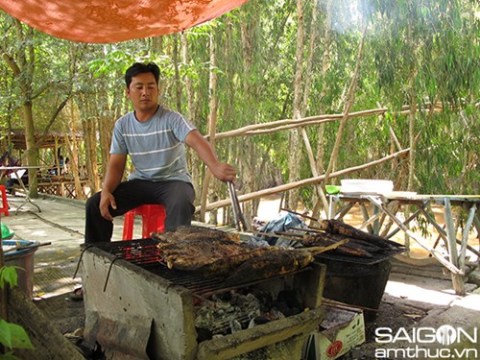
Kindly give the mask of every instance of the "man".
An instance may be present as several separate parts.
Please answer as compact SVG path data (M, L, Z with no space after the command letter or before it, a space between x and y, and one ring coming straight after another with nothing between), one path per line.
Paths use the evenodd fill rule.
M21 169L14 172L11 172L5 184L6 189L9 194L14 195L15 195L15 185L20 185L20 181L19 176L24 185L28 185L29 179L28 174L28 170L26 169ZM14 166L20 166L20 164L16 165Z
M121 117L115 124L110 152L111 156L107 168L102 191L92 196L86 203L86 220L85 243L91 243L111 240L113 229L113 218L141 205L149 203L160 203L166 207L166 230L171 231L182 225L190 225L194 210L194 191L187 168L184 143L193 148L215 177L222 181L234 181L236 174L235 169L228 164L220 162L212 148L195 127L178 113L166 109L158 104L159 91L158 86L160 70L156 64L135 63L125 72L126 94L132 103L134 110ZM135 169L126 182L122 182L128 154L130 156Z
M28 170L24 169L16 170L11 170L3 171L0 175L0 180L5 176L9 177L8 178L5 183L6 190L10 194L14 196L15 192L14 186L20 184L18 177L20 177L25 186L28 184ZM0 158L0 166L13 167L17 167L21 166L20 160L15 158L11 156L9 151L5 151Z

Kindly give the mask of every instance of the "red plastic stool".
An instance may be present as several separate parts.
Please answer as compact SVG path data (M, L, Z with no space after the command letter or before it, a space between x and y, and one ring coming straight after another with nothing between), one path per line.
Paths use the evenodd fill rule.
M4 185L0 185L1 198L2 200L0 208L0 213L6 214L5 215L5 216L9 216L9 207L7 199L6 191L6 187Z
M165 207L160 204L145 204L133 209L126 213L124 219L123 236L122 240L132 240L133 233L134 219L136 215L142 216L142 238L149 238L152 232L164 232L165 228L165 220L166 216Z

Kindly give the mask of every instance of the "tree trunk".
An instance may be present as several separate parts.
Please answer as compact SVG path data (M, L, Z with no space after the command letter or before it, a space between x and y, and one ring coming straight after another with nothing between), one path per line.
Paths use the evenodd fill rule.
M32 166L37 166L39 157L38 148L36 145L35 136L35 131L33 119L33 112L31 100L27 100L22 106L23 110L23 117L25 129L25 136L27 152L27 165ZM28 173L28 177L29 181L28 185L29 193L30 197L35 198L39 195L37 191L38 182L37 171L31 169Z
M188 75L185 75L184 78L185 86L187 101L187 110L186 115L189 120L195 123L194 115L195 115L194 103L194 99L195 95L192 81ZM188 46L188 40L185 32L181 32L181 52L182 58L181 60L184 67L187 68L189 65L190 60Z
M407 191L412 191L415 187L414 180L415 182L415 167L416 147L415 118L416 120L417 106L415 86L416 71L413 71L409 80L410 87L409 91L410 97L410 109L408 118L409 120L409 145L411 149L409 156L409 165L408 180Z
M308 98L310 94L311 80L313 77L312 71L314 52L315 54L315 45L317 41L317 12L314 5L312 12L312 18L310 26L311 34L309 45L308 57L306 63L305 77L302 103L301 110L301 117L304 117L307 111ZM302 126L301 132L308 158L312 175L315 177L320 174L318 170L314 155L308 136L307 130ZM321 185L315 185L317 196L323 204L325 210L328 208L328 203L322 187ZM313 205L316 201L314 198Z
M174 68L174 72L175 86L174 85L175 93L175 97L176 111L182 114L182 82L181 82L179 66L180 66L179 43L178 35L173 33L172 37L173 43L173 50L172 59Z
M2 56L13 73L21 92L22 110L23 123L25 131L26 153L26 165L24 160L23 165L38 166L39 154L35 139L35 128L33 118L33 108L32 104L33 92L33 80L35 69L35 51L33 37L33 29L29 27L24 31L21 23L17 20L13 20L19 47L13 56L3 51ZM38 196L37 190L38 180L36 171L32 170L28 172L29 180L29 195L33 198Z
M355 98L355 93L358 81L359 74L360 70L360 65L362 61L364 44L365 37L367 26L365 25L360 44L358 52L356 65L347 94L343 110L343 117L340 124L334 146L332 152L327 170L325 174L325 183L328 183L329 174L336 169L336 164L339 151L342 140L343 133L346 123L348 119L350 110L353 105Z
M151 46L151 52L153 53L162 54L163 52L163 36L157 36L150 38L152 39Z
M192 81L189 75L185 75L183 79L185 86L187 101L187 108L184 116L192 122L195 126L199 126L195 118L195 94ZM201 191L199 191L201 182L201 162L195 151L188 151L188 161L194 188L201 196ZM188 43L186 32L182 32L180 36L181 44L181 61L184 67L188 68L190 63Z
M256 76L262 76L256 61L261 61L256 46L258 38L258 30L260 21L259 16L259 12L253 6L243 8L240 26L243 68L239 70L245 74L241 80L242 99L247 104L252 104L256 102L259 96L263 96L261 86ZM236 156L231 156L229 160L233 162L237 170L238 175L237 177L236 188L242 192L248 192L253 191L259 178L257 175L258 167L258 157L254 140L252 139L238 139L236 143ZM231 122L238 123L246 119L256 123L258 111L256 107L248 105L243 108L241 118L238 120L233 118ZM246 215L249 219L254 216L255 208L251 204L247 204L243 211ZM229 92L234 96L236 88L230 87ZM231 57L235 57L233 49L228 49ZM231 68L231 72L238 76L235 69ZM232 101L228 106L236 106Z
M218 101L216 93L217 84L216 63L216 47L214 34L211 34L209 40L210 56L209 79L209 104L208 127L209 140L213 149L215 149L215 139L217 115L217 109ZM201 200L202 210L200 215L201 221L205 221L205 209L208 197L209 197L209 185L211 177L211 173L207 168L206 170L202 189ZM216 221L215 213L213 217Z
M325 11L324 27L323 40L321 73L320 76L322 80L322 88L320 92L319 98L323 99L329 90L329 84L327 81L327 74L331 64L331 44L332 40L331 21L331 15L332 11L331 6L332 0L326 0ZM325 129L324 125L318 128L318 138L316 156L316 163L319 173L324 173L325 169L324 163L325 149L327 141L324 137ZM317 113L322 114L325 112L323 107L319 105Z
M296 68L294 82L293 118L294 119L302 118L303 86L302 88L304 62L303 58L304 46L304 19L303 12L304 0L297 0L297 26L296 49ZM300 167L302 155L301 156L300 135L298 130L292 130L289 135L289 182L294 182L300 178ZM298 190L296 189L290 191L288 197L288 205L290 209L296 210L300 199Z
M97 128L95 119L96 113L95 109L93 109L89 102L82 98L82 103L85 115L82 121L82 127L84 134L86 158L85 171L81 171L87 174L89 184L92 194L100 190L101 186L101 176L99 176L97 152Z
M70 172L73 176L74 181L76 198L79 199L85 199L85 195L81 183L79 174L79 168L78 163L79 155L77 139L76 134L76 123L77 117L74 110L74 105L72 102L70 105L70 125L69 127L70 131L65 131L65 142L69 150L70 156L70 160L69 164L70 168ZM72 141L70 142L68 134L69 132L72 136ZM67 166L66 157L65 159L65 167Z

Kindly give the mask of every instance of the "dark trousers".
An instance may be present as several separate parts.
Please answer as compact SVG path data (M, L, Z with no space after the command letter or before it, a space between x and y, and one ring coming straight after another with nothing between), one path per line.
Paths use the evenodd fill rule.
M177 181L155 182L143 180L132 180L130 181L122 182L113 193L116 201L117 209L115 210L110 207L110 212L113 217L119 216L143 204L163 204L166 209L166 219L165 223L166 231L172 231L181 225L190 225L193 215L195 209L193 205L195 194L192 184L181 181ZM90 243L110 241L113 233L113 222L107 220L102 217L99 208L101 192L98 192L88 199L86 203L86 216L85 243Z

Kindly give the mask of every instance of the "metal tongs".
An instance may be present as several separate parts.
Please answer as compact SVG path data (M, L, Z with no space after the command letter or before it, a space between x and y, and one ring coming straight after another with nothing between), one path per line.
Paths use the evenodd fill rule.
M240 205L233 182L227 182L231 200L235 223L237 230L242 231L248 231L248 228L243 214L241 210Z

